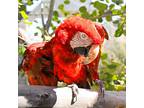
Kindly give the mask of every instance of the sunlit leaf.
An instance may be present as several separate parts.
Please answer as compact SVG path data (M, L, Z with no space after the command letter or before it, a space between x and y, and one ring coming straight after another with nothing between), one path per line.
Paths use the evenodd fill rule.
M107 3L111 2L109 1L111 0L106 0Z
M70 4L70 0L64 0L64 4Z
M33 0L27 0L27 5L32 5L33 4Z
M124 13L126 10L126 5L122 6L121 5L121 9Z
M28 21L29 20L24 20L24 23L30 25L32 25L32 22Z
M113 75L112 80L117 80L118 76L117 78L117 75Z
M92 3L94 7L98 9L99 10L106 10L108 6L107 5L107 4L99 2L100 1L95 1L97 2Z
M109 7L110 10L113 10L115 6L114 4L111 4Z
M28 16L25 11L20 11L20 13L24 19L28 19Z
M112 10L112 14L114 15L118 15L121 14L121 11L117 9L113 9L115 10Z
M64 4L60 4L58 7L59 10L64 10Z

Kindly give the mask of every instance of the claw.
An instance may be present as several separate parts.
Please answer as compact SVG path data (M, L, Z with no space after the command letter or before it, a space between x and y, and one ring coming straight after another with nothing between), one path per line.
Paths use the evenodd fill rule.
M79 92L78 90L78 86L76 84L72 84L67 86L70 87L72 90L72 99L71 104L74 104L77 100L77 96Z
M99 96L103 96L101 97L104 98L105 90L104 86L103 81L97 79L96 82L99 86Z

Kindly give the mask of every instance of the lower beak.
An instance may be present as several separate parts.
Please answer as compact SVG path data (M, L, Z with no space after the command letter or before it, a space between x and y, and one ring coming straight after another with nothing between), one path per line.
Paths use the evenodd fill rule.
M98 55L99 51L99 46L97 45L93 45L90 50L87 57L86 56L83 63L85 64L88 64L94 61Z

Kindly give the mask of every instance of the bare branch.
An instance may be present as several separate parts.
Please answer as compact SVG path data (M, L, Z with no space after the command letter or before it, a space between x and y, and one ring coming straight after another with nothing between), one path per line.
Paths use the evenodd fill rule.
M41 4L41 17L43 28L44 30L45 28L44 17L43 13L43 9L44 7L42 2Z
M110 16L117 16L123 14L125 14L125 12L124 12L120 14L112 14L112 11L108 11L106 12L102 15L93 17L97 19L98 19L98 18Z
M48 19L46 23L46 27L48 34L49 32L48 33L51 22L53 14L53 11L55 0L51 0L50 2L50 6L49 10Z

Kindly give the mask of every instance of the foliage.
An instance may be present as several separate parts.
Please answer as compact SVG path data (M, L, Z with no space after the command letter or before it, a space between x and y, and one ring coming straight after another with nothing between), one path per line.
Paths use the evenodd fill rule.
M56 28L57 27L53 24L56 23L58 24L62 22L61 21L59 18L62 14L64 18L68 17L72 15L82 16L84 18L89 19L93 21L100 22L106 21L108 22L112 22L115 26L117 28L114 34L114 35L116 38L126 34L126 5L123 0L91 0L94 1L89 3L90 7L93 8L91 11L83 4L89 0L75 0L72 2L79 2L82 4L79 8L77 12L71 14L65 7L70 4L72 0L63 0L63 3L59 5L57 10L54 10L51 25L51 29L54 31ZM109 53L106 52L102 53L100 67L100 78L105 81L105 86L107 90L125 90L126 82L126 75L125 77L126 71L126 65L125 60L123 60L121 59L125 58L125 54L124 57L113 58L109 57ZM28 21L28 19L29 17L26 11L26 5L24 4L31 5L33 4L33 0L26 0L25 4L24 2L23 4L22 0L18 0L18 10L19 8L18 15L18 19L19 19L23 18L25 23L30 24L32 23ZM24 47L19 46L19 54L22 55L23 55L24 51ZM117 49L115 52L116 53L121 51Z
M100 75L100 78L104 81L105 87L108 90L117 90L117 91L121 90L125 90L126 84L126 67L125 63L122 62L122 61L114 59L107 59L109 58L107 53L103 53L101 59Z
M91 11L93 12L89 11L88 11L87 7L84 5L80 7L79 8L79 12L73 13L73 15L78 15L91 20L93 21L102 22L105 20L108 22L112 21L114 25L117 26L117 30L115 32L115 37L120 37L122 35L126 35L126 13L125 15L126 11L126 4L124 4L123 0L111 0L113 1L107 0L95 0L95 1L90 3L90 4L94 9ZM62 13L65 17L69 17L70 16L70 12L65 9L65 5L69 5L71 1L72 0L64 0L64 3L59 5L58 10L56 10L54 11L58 13L55 15L54 13L53 17L53 21L55 21L59 23L60 23L60 21L58 22L59 13ZM78 2L80 1L82 4L86 2L87 0L78 0L74 2ZM53 24L52 25L53 27Z
M32 23L33 22L29 22L28 19L29 18L27 14L26 4L27 5L32 5L33 4L33 0L26 0L26 2L25 4L22 0L18 0L18 22L21 22L19 21L23 19L25 24L27 24L31 25Z

